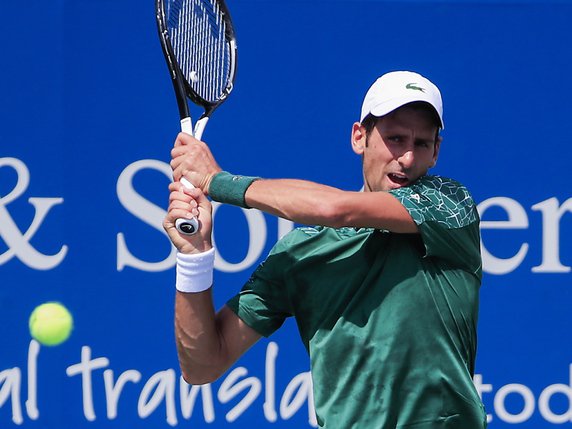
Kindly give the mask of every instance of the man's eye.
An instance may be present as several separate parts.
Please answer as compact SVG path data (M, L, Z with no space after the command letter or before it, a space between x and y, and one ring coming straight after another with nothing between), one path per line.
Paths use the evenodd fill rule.
M402 141L402 140L401 136L390 136L389 139L389 141L398 143Z

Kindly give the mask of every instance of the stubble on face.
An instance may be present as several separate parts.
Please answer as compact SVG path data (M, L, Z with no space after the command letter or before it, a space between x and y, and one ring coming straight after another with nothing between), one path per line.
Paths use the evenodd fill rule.
M416 180L423 175L435 164L440 146L440 137L438 137L438 127L434 121L434 117L424 109L416 109L409 106L403 106L378 120L374 128L367 135L361 155L363 164L364 184L364 191L388 191L411 185Z

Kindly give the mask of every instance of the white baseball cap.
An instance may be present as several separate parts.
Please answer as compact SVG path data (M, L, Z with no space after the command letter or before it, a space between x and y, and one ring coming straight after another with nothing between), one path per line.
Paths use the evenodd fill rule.
M383 75L377 79L367 92L363 102L360 122L362 122L367 115L372 114L373 116L380 117L385 115L408 103L420 101L429 103L435 110L439 117L441 129L444 129L443 114L443 108L441 94L438 88L428 79L417 73L406 71L394 71Z

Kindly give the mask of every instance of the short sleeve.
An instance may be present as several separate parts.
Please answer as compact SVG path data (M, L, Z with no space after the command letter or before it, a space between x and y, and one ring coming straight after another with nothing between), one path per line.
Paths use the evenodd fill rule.
M438 176L424 176L410 186L390 191L406 208L419 228L425 247L427 256L439 257L470 271L480 274L481 266L480 245L479 218L476 206L469 192L463 185L456 181Z
M290 268L293 264L293 259L288 250L299 233L296 229L277 242L264 262L260 264L243 287L241 291L227 302L227 306L236 313L239 318L261 335L268 337L282 325L287 317L292 316L292 310L284 275L289 272Z

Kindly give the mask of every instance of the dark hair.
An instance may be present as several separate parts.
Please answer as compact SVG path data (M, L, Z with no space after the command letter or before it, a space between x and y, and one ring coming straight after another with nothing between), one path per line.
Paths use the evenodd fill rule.
M427 115L438 129L437 131L436 138L437 140L441 126L441 122L439 117L435 109L428 103L421 101L416 101L404 105L400 107L406 106L411 108L416 111L420 111ZM366 131L366 137L368 137L375 127L378 120L382 117L377 117L371 114L368 114L361 123Z
M361 123L361 124L365 129L366 133L366 137L369 137L370 134L373 130L374 129L377 122L380 117L375 116L370 113L365 117Z

